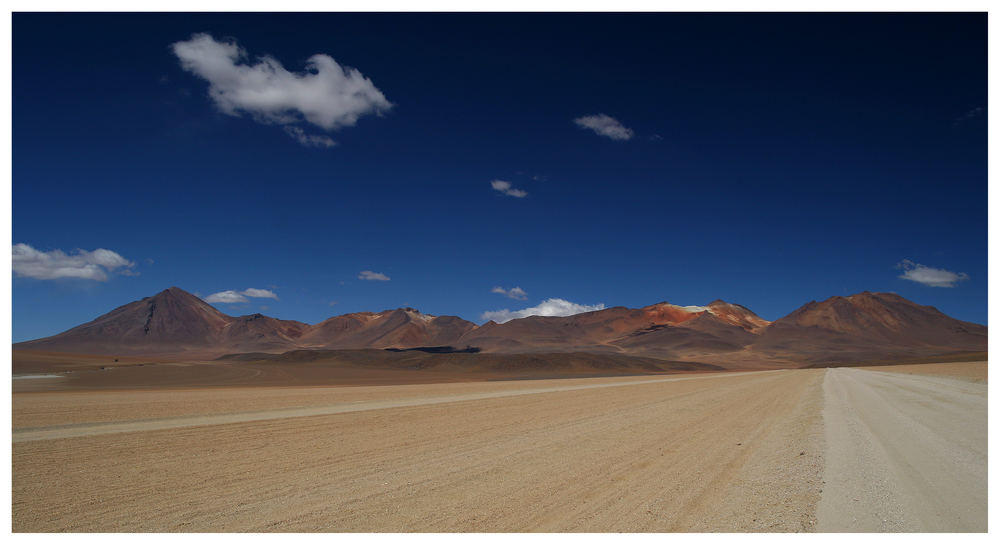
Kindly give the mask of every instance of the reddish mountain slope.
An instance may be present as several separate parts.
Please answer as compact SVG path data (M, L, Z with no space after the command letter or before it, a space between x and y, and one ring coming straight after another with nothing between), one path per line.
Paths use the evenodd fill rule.
M614 347L605 344L605 340L619 336L627 323L634 320L635 310L622 307L617 307L566 317L553 317L533 316L509 321L501 324L491 321L464 335L459 344L480 347L483 351L515 353L540 352L617 351Z
M864 292L847 297L833 297L821 302L811 302L771 324L753 345L753 352L810 361L852 361L888 357L905 357L944 353L951 351L987 351L987 327L954 319L929 306L922 306L895 294Z
M868 292L810 303L771 324L744 307L717 300L706 306L677 306L665 302L636 309L617 307L565 317L530 317L480 326L454 316L430 316L411 308L340 315L314 325L256 314L237 317L227 316L195 296L173 287L156 295L122 306L92 321L51 337L15 344L12 348L40 351L201 359L236 353L279 353L300 349L408 348L434 346L476 347L487 353L615 353L664 359L721 363L731 367L773 365L786 366L914 357L987 350L987 327L953 319L931 307L921 306L894 294Z
M751 333L759 333L772 323L761 318L745 307L720 300L716 300L708 304L709 314L726 323L737 326Z
M51 337L15 344L14 348L75 352L108 353L140 353L181 352L222 344L223 332L233 319L198 298L176 287L172 287L156 295L120 307L91 321Z
M517 353L550 351L559 352L581 351L620 352L670 358L701 354L739 350L754 340L758 331L767 326L767 322L743 307L716 300L707 307L683 307L664 302L637 309L617 307L565 317L545 317L535 316L512 320L502 324L490 322L472 331L462 338L460 343L480 347L487 351Z
M311 327L299 340L301 346L315 348L398 348L421 346L440 346L457 344L461 336L475 328L475 324L453 316L437 316L425 315L412 308L405 308L374 313L366 312L333 317Z
M213 357L228 353L257 352L279 353L300 348L376 348L426 346L455 344L462 335L476 327L473 323L451 316L436 317L424 315L413 309L399 309L380 313L359 313L335 317L315 325L289 320L281 320L259 314L236 317L225 315L192 294L174 287L155 295L118 308L92 321L51 337L15 344L12 348L64 352L114 354L170 355L197 358Z
M274 352L292 350L300 345L299 340L311 326L301 322L286 320L281 320L259 314L231 318L222 333L222 341L219 346L225 346L227 351L249 352L251 351Z

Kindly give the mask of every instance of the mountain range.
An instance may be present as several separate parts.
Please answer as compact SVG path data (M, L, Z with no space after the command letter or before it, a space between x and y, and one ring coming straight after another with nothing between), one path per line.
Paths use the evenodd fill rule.
M479 325L455 316L431 316L410 308L339 315L313 325L256 314L230 317L181 288L172 287L153 296L127 304L82 325L53 336L14 344L12 349L97 354L204 359L239 353L281 353L294 350L397 349L446 346L492 353L614 353L663 359L714 362L767 361L806 364L898 359L987 350L987 327L951 318L932 307L919 305L895 294L870 292L809 302L783 318L770 323L743 306L716 300L705 306L680 306L663 302L640 308L615 307L564 317L533 316L497 323L492 321Z

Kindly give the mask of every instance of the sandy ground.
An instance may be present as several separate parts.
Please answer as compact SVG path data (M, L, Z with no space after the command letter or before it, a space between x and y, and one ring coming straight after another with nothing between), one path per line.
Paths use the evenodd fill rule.
M988 361L975 361L973 362L935 363L925 364L915 364L869 367L859 367L862 369L883 372L890 372L925 375L943 376L966 379L976 382L986 382L988 378Z
M898 532L985 532L987 528L987 385L966 379L931 375L959 371L921 366L889 372L846 368L828 369L824 380L826 449L823 493L818 508L818 531L857 532L891 531Z
M813 528L823 466L822 395L824 369L683 377L603 378L344 388L227 389L222 399L213 400L222 390L185 391L172 400L168 391L14 394L13 531L807 531ZM142 410L144 396L151 396L153 410ZM364 406L348 412L339 410L351 404ZM137 425L125 431L108 426Z
M13 397L13 531L656 531L986 531L987 362L962 362L832 369L479 382L415 383L436 378L407 372L396 376L408 384L380 385L391 376L367 375L355 386L302 386L301 379L320 380L301 371L286 376L289 386L241 386L257 368L161 367L140 369L110 389L92 389L92 382L49 378L19 379ZM281 383L282 375L264 367L269 383ZM170 386L196 381L197 388Z
M604 383L565 381L554 385L552 380L533 388L515 388L510 385L490 391L477 391L428 397L426 387L422 396L398 399L387 399L384 394L377 399L361 399L330 405L304 406L232 413L200 414L172 417L121 421L87 422L38 428L14 429L11 441L16 442L58 439L133 432L153 431L205 426L340 414L373 410L430 405L506 397L635 385L690 380L702 380L738 376L746 373L734 373L695 377L673 377L656 379L620 380ZM248 399L246 391L240 399Z
M433 383L409 383L380 386L361 385L309 386L291 386L235 387L227 380L221 381L223 386L182 389L166 389L162 388L109 391L80 390L15 392L14 428L20 430L31 428L68 426L109 422L130 422L192 416L248 414L290 409L323 408L374 402L424 402L430 399L482 394L499 395L505 392L596 385L609 385L640 380L644 377L616 377L534 380L511 380ZM657 375L646 379L655 381L664 378L673 381L685 375ZM708 379L716 374L692 375ZM722 373L718 376L727 376L731 373Z

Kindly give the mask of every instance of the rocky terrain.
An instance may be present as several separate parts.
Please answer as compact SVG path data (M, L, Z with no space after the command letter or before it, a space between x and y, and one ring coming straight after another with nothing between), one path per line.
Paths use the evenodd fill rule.
M921 306L895 294L867 292L808 303L772 324L744 307L718 300L703 306L679 306L664 302L636 309L616 307L564 317L531 316L500 323L490 321L480 326L456 316L431 316L410 308L339 315L313 325L261 315L228 316L188 292L175 287L118 308L94 320L54 336L13 345L14 352L37 351L192 359L211 359L229 354L252 353L271 354L302 350L387 349L449 346L487 353L520 354L559 353L615 354L661 359L717 363L728 368L803 365L914 358L986 351L988 327L951 318L932 307Z

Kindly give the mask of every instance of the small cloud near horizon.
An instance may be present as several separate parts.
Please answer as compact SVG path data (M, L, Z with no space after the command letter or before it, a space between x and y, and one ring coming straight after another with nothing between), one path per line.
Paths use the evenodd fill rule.
M970 110L964 114L960 116L953 121L953 126L956 127L960 125L965 122L970 121L977 118L982 116L986 111L986 107L975 107Z
M226 290L224 291L211 294L204 299L205 302L210 303L225 303L229 304L250 302L247 298L241 294L233 290Z
M967 280L970 277L965 273L957 273L947 270L934 268L919 264L907 259L905 259L895 266L905 272L898 277L932 287L942 287L949 288L954 287L956 282Z
M505 195L517 198L523 198L529 194L525 191L520 189L514 188L510 182L502 180L493 180L491 183L491 187L495 190Z
M515 311L505 309L485 312L481 315L481 319L487 321L491 320L501 324L511 320L532 316L569 316L586 312L601 310L605 308L605 304L583 305L557 298L551 298L544 301L537 306Z
M632 130L627 128L615 118L602 113L593 115L583 116L575 119L574 122L577 126L591 130L597 134L614 140L623 141L631 139L635 133Z
M391 278L384 274L380 272L376 272L368 270L364 270L359 273L358 279L364 280L375 281L390 281Z
M505 289L499 286L495 286L497 287L492 288L491 293L501 294L509 298L519 300L526 300L527 296L526 292L520 287L514 287L509 289Z
M250 302L246 297L259 298L269 298L278 300L278 296L272 291L264 289L249 288L240 292L233 290L227 290L220 292L214 293L204 298L204 301L210 303L222 303L233 304Z
M101 248L90 251L75 249L71 255L57 249L46 252L37 250L28 244L18 243L12 247L12 271L18 276L46 280L65 278L89 279L102 282L107 281L110 273L116 272L125 276L137 276L140 274L132 270L135 264L113 251Z
M284 126L287 134L304 146L332 148L336 142L324 135L308 134L297 125L305 123L329 131L354 126L360 117L371 114L380 115L394 107L372 81L355 68L344 67L327 54L315 54L307 59L304 72L290 72L274 57L267 55L259 57L252 63L246 51L233 40L217 40L208 33L197 33L187 40L175 42L170 47L183 69L209 82L208 96L222 113L237 117L247 113L258 123Z
M265 289L248 288L241 293L249 297L260 298L270 298L278 300L278 297L273 291Z

